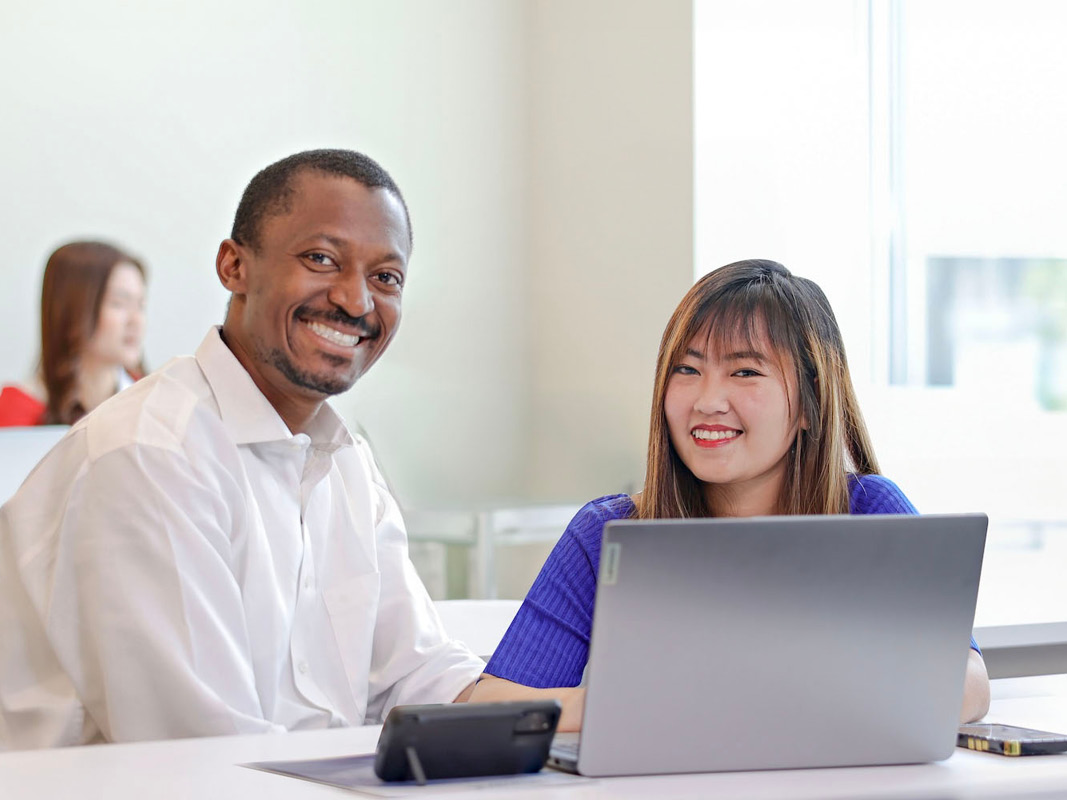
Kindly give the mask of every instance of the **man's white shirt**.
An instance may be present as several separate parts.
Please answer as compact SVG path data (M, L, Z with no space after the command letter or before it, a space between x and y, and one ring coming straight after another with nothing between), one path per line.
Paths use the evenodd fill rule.
M193 357L178 358L107 402L72 428L0 512L0 748L318 728L378 721L396 704L450 701L479 676L484 664L462 645L449 640L408 557L403 521L364 441L352 437L331 407L325 403L305 433L293 435L213 328Z

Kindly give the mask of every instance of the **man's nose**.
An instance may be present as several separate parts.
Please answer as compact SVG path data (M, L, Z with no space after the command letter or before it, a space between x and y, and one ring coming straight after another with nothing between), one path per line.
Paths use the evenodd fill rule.
M352 317L361 317L373 311L375 306L373 293L366 276L360 272L356 272L342 278L332 287L327 296L330 302Z

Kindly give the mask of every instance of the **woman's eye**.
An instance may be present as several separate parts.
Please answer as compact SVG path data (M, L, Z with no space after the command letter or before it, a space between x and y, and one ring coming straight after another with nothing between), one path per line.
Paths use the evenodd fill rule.
M746 369L741 369L734 372L734 375L738 377L756 377L762 374L756 370L745 368Z
M699 374L697 370L691 366L683 364L676 366L673 370L673 374L688 375L695 375Z

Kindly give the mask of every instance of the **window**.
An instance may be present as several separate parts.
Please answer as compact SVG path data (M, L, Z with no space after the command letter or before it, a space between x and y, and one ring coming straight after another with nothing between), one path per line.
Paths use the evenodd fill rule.
M809 2L698 0L695 4L696 246L698 274L741 257L770 257L821 283L839 316L852 371L884 471L926 512L985 510L991 521L977 624L993 625L1067 620L1067 436L1067 151L1062 143L1067 107L1057 100L1067 80L1067 53L1060 42L1067 27L1067 6L1054 2L1005 3L988 0L813 0Z

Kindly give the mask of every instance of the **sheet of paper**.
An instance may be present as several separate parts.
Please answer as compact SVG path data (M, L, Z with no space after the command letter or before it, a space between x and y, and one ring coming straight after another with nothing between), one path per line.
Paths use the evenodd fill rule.
M411 782L384 783L375 774L373 768L375 755L368 754L308 760L259 762L244 764L242 766L325 784L377 797L403 797L417 793L421 795L498 788L504 786L511 788L587 784L589 779L547 769L534 773L516 775L430 780L423 787Z

